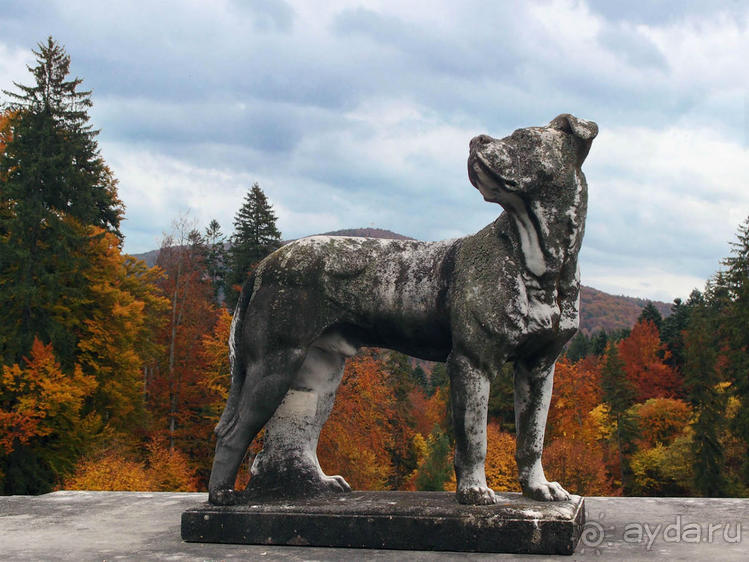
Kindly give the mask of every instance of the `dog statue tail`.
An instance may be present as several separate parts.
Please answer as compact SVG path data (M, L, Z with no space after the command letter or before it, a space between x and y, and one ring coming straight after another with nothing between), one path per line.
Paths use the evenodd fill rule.
M241 357L237 355L237 349L241 349L240 341L245 313L251 299L254 289L256 275L254 270L248 277L243 286L232 319L229 341L229 355L231 371L231 385L225 408L214 430L219 439L226 435L237 422L237 407L246 375L245 365Z

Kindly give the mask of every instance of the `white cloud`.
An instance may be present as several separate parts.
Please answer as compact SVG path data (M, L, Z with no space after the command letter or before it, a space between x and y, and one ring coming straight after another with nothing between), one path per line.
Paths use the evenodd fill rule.
M667 302L671 302L678 297L685 301L693 289L703 290L706 279L691 275L675 274L657 267L649 266L644 267L639 263L630 263L626 266L617 269L592 263L581 266L581 282L585 285L616 295L623 295Z
M684 297L696 286L700 286L717 269L719 259L726 256L738 226L749 214L749 150L717 135L713 130L673 127L663 131L643 127L622 127L602 130L585 166L590 194L585 246L591 250L586 255L586 268L592 278L585 282L599 288L615 286L617 293L649 291Z
M0 42L0 88L15 92L16 88L13 86L13 82L20 83L28 83L29 74L26 67L33 64L34 60L34 56L29 49L14 48Z
M722 89L745 89L749 83L746 71L746 54L749 50L749 12L738 18L719 12L710 17L699 17L684 19L662 27L639 25L638 30L658 46L669 65L669 76L679 88L694 87L711 90Z

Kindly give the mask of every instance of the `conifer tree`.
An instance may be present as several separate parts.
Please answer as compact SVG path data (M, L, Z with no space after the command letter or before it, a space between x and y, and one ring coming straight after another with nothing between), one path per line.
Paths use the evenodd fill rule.
M630 459L635 449L634 442L637 432L636 420L627 412L635 401L635 389L626 376L624 363L619 354L617 346L611 343L607 349L601 373L601 383L604 402L608 405L609 415L615 423L616 430L614 436L616 448L618 450L621 470L622 484L625 495L631 491L633 482Z
M732 390L743 406L732 421L732 431L743 443L749 449L749 216L739 228L736 241L731 243L733 255L723 260L723 264L727 269L722 277L728 298L724 319L721 323L722 334L727 343L728 373L732 382ZM744 485L749 487L749 457L745 456L741 477Z
M431 374L429 378L428 394L431 396L441 387L445 387L449 384L449 380L445 363L434 363Z
M652 302L648 300L647 304L643 308L638 318L638 323L644 320L652 322L658 330L660 330L663 319L661 314Z
M661 335L661 339L666 346L669 352L669 357L664 361L669 365L682 373L684 364L684 346L683 333L687 328L689 321L689 317L691 306L687 303L683 303L681 299L676 298L671 307L671 314L662 321Z
M565 354L567 358L571 363L575 363L589 355L592 351L593 347L593 343L590 337L588 337L584 332L578 332L572 339L567 347Z
M234 220L234 231L230 253L231 261L231 290L227 292L227 304L233 308L238 297L239 291L252 267L280 246L282 236L276 226L277 218L264 192L256 181L246 195L242 206L236 214Z
M596 333L596 335L592 337L591 342L592 350L595 355L599 357L605 355L609 342L609 338L606 332L602 329Z
M221 230L221 226L216 219L212 219L208 226L205 228L204 240L207 247L206 264L207 271L213 288L214 298L217 304L223 301L225 293L225 286L226 270L228 262L228 254L225 245L226 241L226 237Z
M81 266L81 251L89 242L76 225L97 226L114 233L121 239L119 228L123 207L116 194L116 181L99 154L95 137L98 133L89 124L87 110L92 104L89 91L78 91L82 79L68 80L70 58L62 47L50 37L35 53L38 65L28 68L36 80L33 86L17 85L18 93L2 90L9 100L11 134L0 157L0 305L7 321L0 324L0 360L6 364L19 363L29 351L34 337L51 342L63 368L72 368L74 361L75 339L71 334L66 303L83 298L81 287L74 282Z
M693 447L695 458L695 487L702 495L711 497L724 495L726 490L726 479L724 475L724 450L719 438L724 421L725 397L715 386L720 382L717 370L718 345L714 311L710 311L710 303L707 299L695 304L685 336L685 359L684 372L687 397L695 412ZM711 287L708 283L708 298L711 292Z

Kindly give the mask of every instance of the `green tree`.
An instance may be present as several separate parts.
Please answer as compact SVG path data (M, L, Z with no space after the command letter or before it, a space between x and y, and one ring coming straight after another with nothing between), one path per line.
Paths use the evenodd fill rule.
M676 298L671 307L671 314L663 320L660 333L662 342L666 345L670 355L665 361L667 364L681 372L683 371L685 357L684 356L684 344L683 333L688 327L691 304L682 302L680 298Z
M601 383L604 402L608 405L610 418L615 426L615 430L613 435L614 443L619 455L622 484L625 495L631 493L633 484L633 476L630 464L631 457L635 450L634 442L637 434L637 426L636 419L628 412L635 401L635 388L626 376L624 363L619 354L617 346L613 343L608 346L601 374Z
M440 491L444 490L445 483L449 480L453 469L450 460L450 441L448 435L440 431L437 426L427 438L427 451L426 456L422 464L417 469L415 481L415 486L417 490L428 491Z
M490 419L497 421L503 430L509 430L514 429L515 425L514 400L514 363L509 362L504 365L491 382L488 404L488 415Z
M449 384L449 378L447 373L446 364L440 362L438 363L434 363L429 380L428 392L429 396L433 395L438 388L445 387Z
M661 314L652 302L649 300L642 310L638 318L638 323L644 320L653 322L656 327L660 331L663 319Z
M37 66L29 68L36 80L33 86L16 85L18 93L4 91L9 98L0 136L4 148L0 154L0 307L5 322L0 323L0 357L6 385L14 386L17 396L2 400L1 410L14 413L37 392L30 383L34 372L47 373L38 378L40 395L47 395L53 383L63 389L54 401L72 406L47 408L38 427L61 428L31 440L18 439L10 451L0 452L0 464L6 473L4 488L7 493L48 492L75 464L77 456L90 450L96 440L135 434L144 427L144 364L155 356L154 333L161 321L166 303L154 285L161 272L122 254L122 237L118 227L124 210L117 196L117 182L100 155L87 111L92 106L90 92L79 91L81 79L68 80L70 59L63 48L50 38L36 50ZM41 349L52 360L41 372L31 368ZM17 373L24 383L15 382Z
M731 243L731 256L722 261L726 270L721 277L727 297L724 315L721 324L721 331L725 342L727 361L726 369L732 383L733 392L743 406L732 420L731 425L732 432L742 441L745 447L749 447L749 216L739 228L736 241ZM741 479L745 486L749 486L749 460L746 456L742 470Z
M596 356L601 357L605 354L609 343L609 339L607 333L603 330L601 330L594 335L591 341L592 351Z
M258 183L254 183L246 195L242 206L236 214L234 220L234 233L231 240L230 258L231 266L230 280L231 285L227 293L227 304L233 308L239 295L239 291L252 267L281 245L281 235L276 226L277 218L265 194Z
M94 225L114 233L121 240L119 226L124 207L117 197L115 177L101 158L87 111L92 105L90 91L78 91L82 79L68 80L70 58L62 47L50 37L35 53L38 65L29 68L35 79L35 85L27 86L15 83L19 93L2 90L10 99L8 105L12 135L0 157L0 265L0 307L7 321L0 324L0 358L4 364L18 363L29 352L34 336L53 343L57 357L65 370L73 367L76 344L72 329L75 320L70 315L70 302L83 298L76 276L82 267L81 250L89 243L76 225Z
M212 219L205 230L204 236L204 240L207 250L205 261L207 272L213 288L214 298L217 304L223 301L225 293L225 286L226 270L228 262L228 254L226 248L226 237L221 230L221 226L216 219Z
M571 340L566 350L565 355L570 362L575 363L589 355L593 350L593 343L590 337L582 332L578 332Z
M426 390L428 385L427 377L426 373L420 365L416 365L412 370L411 377L414 383L420 388Z
M724 450L719 438L724 423L725 397L716 387L720 380L717 368L718 349L716 318L715 310L710 310L710 303L708 299L695 304L685 336L685 351L684 380L687 391L687 398L693 407L695 414L693 443L695 488L702 495L711 497L724 495L726 490L726 479L724 473ZM711 287L708 283L708 298L711 292Z

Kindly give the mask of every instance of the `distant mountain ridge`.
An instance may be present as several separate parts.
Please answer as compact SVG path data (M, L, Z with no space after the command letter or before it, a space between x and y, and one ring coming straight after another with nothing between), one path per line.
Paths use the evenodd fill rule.
M643 308L648 302L652 302L664 318L670 314L671 303L659 301L650 301L640 298L609 294L591 287L581 286L580 325L580 331L588 335L595 333L602 329L608 332L623 329L629 329L635 324ZM345 229L323 233L320 235L335 236L347 236L405 240L415 240L413 238L384 229L372 228L357 228L355 229ZM159 249L139 254L131 254L136 258L143 260L149 266L155 265L159 254ZM287 239L284 244L293 241Z
M607 332L623 329L629 329L635 324L643 308L648 302L652 302L664 318L671 314L671 304L661 301L650 301L640 298L609 294L591 287L581 285L580 322L580 331L588 335L595 333L603 329Z
M335 236L366 237L373 238L407 240L416 240L413 238L399 234L389 230L374 228L358 228L356 229L345 229L324 233L320 235Z

